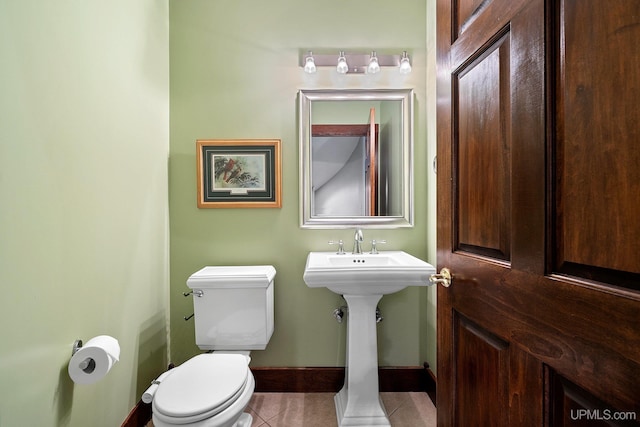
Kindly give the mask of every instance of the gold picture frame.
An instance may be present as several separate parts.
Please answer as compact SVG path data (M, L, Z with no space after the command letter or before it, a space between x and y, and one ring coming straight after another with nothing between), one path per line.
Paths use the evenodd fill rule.
M196 141L197 156L197 208L281 208L281 139L246 139L228 140L204 139Z

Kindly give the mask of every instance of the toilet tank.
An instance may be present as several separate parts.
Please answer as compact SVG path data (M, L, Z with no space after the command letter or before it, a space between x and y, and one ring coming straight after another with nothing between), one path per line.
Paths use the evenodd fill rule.
M187 281L187 286L193 290L194 315L196 344L203 350L261 350L266 348L274 329L274 279L276 272L274 266L207 266L191 275Z

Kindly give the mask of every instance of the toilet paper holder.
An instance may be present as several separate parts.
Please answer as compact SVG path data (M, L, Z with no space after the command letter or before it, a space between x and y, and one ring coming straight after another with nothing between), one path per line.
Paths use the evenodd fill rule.
M94 359L90 358L87 358L81 362L79 366L84 372L89 373L93 372L95 368L96 364ZM72 357L76 353L82 348L83 344L82 340L76 340L73 345L72 352Z
M76 340L73 345L72 353L72 357L81 347L82 349L83 344L82 340Z

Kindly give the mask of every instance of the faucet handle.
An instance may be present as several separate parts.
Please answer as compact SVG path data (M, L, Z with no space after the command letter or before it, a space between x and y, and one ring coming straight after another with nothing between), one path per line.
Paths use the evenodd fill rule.
M344 248L344 244L343 240L336 241L330 240L332 241L328 241L328 244L333 245L337 244L338 246L338 251L335 253L340 255L345 254Z
M385 244L388 242L385 240L375 240L375 239L371 241L372 247L370 253L371 254L378 254L377 244Z

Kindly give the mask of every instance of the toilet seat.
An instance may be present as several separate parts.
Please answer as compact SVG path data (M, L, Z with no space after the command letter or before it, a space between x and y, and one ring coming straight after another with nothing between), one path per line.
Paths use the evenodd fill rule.
M245 356L238 354L222 354L210 353L196 356L174 369L173 373L164 379L158 388L153 399L153 411L156 416L167 423L178 424L194 423L214 416L223 411L235 402L249 384L255 384L248 379L251 373Z

